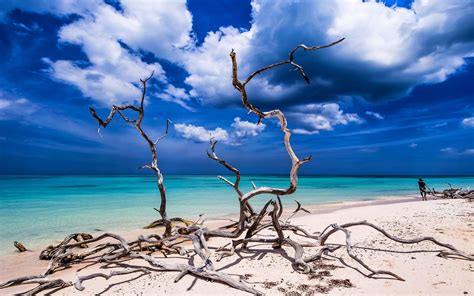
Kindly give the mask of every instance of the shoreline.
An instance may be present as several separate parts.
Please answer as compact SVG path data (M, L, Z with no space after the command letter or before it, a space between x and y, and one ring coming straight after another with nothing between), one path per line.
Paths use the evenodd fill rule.
M254 257L252 251L253 247L239 255L226 258L216 264L218 268L222 268L231 274L245 274L252 272L252 285L267 294L284 294L288 292L298 292L302 286L318 287L326 285L332 280L349 280L353 287L332 287L329 295L379 295L381 290L387 295L458 295L474 293L474 268L469 261L463 260L442 259L436 256L437 246L427 243L406 246L387 241L375 233L366 229L350 229L355 239L354 248L358 255L369 265L382 269L388 269L406 278L405 282L383 279L374 280L366 277L341 253L341 257L350 268L335 259L327 258L322 262L335 267L329 271L330 277L310 279L305 275L294 272L291 266L291 260L274 251L268 246L257 247L255 254L260 254L259 248L270 248L264 256ZM412 238L423 235L432 236L444 242L448 242L469 253L474 253L474 203L470 203L465 200L438 200L420 201L412 197L406 197L402 199L386 199L365 201L336 203L307 207L312 213L299 213L292 219L293 224L304 226L309 232L320 231L323 227L332 223L340 223L368 220L384 228L391 233L400 237ZM131 276L121 276L109 280L95 279L85 283L86 291L80 292L71 287L61 290L59 294L76 294L81 295L107 291L114 294L137 294L151 295L159 292L168 295L196 294L231 295L249 295L218 283L212 283L200 280L195 281L194 277L188 276L176 284L173 280L177 273L170 272L144 276L136 279ZM48 261L38 260L39 249L29 252L0 256L0 283L19 276L39 274L47 267ZM77 273L77 267L56 272L49 277L73 280L79 274L85 274L95 272L109 272L93 266ZM138 234L152 234L157 229L137 229L130 231L117 232L127 239L136 238ZM220 238L209 240L209 247L214 249L230 241ZM11 287L0 292L10 294L25 291L25 287ZM216 219L206 221L206 226L213 227L229 222ZM285 247L282 250L292 256L292 250ZM282 216L287 216L294 209L287 209ZM269 286L264 283L276 283ZM344 241L342 236L337 239ZM240 263L234 264L235 259Z
M119 175L112 178L85 175L80 177L58 176L39 180L35 178L22 178L16 179L0 178L0 203L2 204L0 221L3 226L0 232L0 255L10 254L16 250L12 248L12 241L22 242L27 248L36 249L43 248L53 241L58 241L70 233L76 232L117 231L129 231L140 228L159 218L153 207L158 205L159 197L152 179L145 176L125 177ZM284 208L293 209L297 206L292 199L298 200L303 206L317 209L326 208L326 204L334 204L358 202L365 199L372 200L399 199L406 195L417 196L417 183L411 178L374 178L359 177L335 178L322 176L317 178L307 177L301 178L297 192L290 196L282 196ZM238 202L234 191L214 176L184 176L178 175L166 181L168 197L168 216L173 217L181 216L192 220L204 212L206 218L214 219L231 217L238 213ZM259 185L279 187L287 186L288 179L263 175L257 176L242 176L242 190L250 189L250 181L255 181ZM474 176L465 178L439 178L427 181L430 187L441 188L449 181L457 187L464 187L474 184ZM271 196L266 195L253 198L251 202L257 211Z
M417 201L419 198L411 195L407 196L383 196L362 200L345 200L322 202L323 203L302 204L303 207L307 209L313 214L324 214L344 209L368 206L371 205L377 205L397 203L401 203ZM56 236L56 234L50 234L48 238L39 239L28 242L27 240L21 241L27 248L34 252L40 251L50 245L60 243L68 233L66 233L62 236L51 239L51 237ZM118 226L115 228L106 230L84 231L80 231L92 234L94 236L106 232L111 232L120 234L135 233L142 231L149 231L144 228L146 225L141 228L131 227L122 227ZM238 212L216 216L203 217L208 221L216 224L225 224L225 221L238 219ZM11 248L7 250L0 250L0 257L11 256L19 253L18 252L13 245L13 239L11 242ZM283 208L285 213L290 213L294 210L294 206L288 207ZM180 217L189 220L193 221L198 217ZM299 217L301 213L296 216ZM46 233L44 236L48 236Z
M363 200L349 200L333 201L321 203L317 203L306 205L302 204L303 207L311 212L310 214L304 213L297 214L294 218L308 215L325 214L345 209L355 208L376 205L384 205L401 203L414 202L418 201L420 198L410 195L408 196L385 196L378 198L369 199ZM238 213L231 214L227 214L220 216L212 216L207 218L206 221L214 222L221 221L238 220ZM294 211L295 206L293 207L285 207L283 211L284 214L288 214ZM258 213L258 209L256 212Z

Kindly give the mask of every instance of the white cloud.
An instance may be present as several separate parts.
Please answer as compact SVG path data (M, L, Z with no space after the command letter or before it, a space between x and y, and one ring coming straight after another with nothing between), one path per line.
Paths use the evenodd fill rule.
M249 96L253 103L279 101L288 105L298 105L310 102L337 99L342 95L359 96L371 100L401 97L418 84L441 82L465 64L465 58L474 56L473 14L474 6L470 1L461 0L441 1L414 0L411 9L385 6L381 1L335 0L329 5L323 1L286 1L256 0L252 2L252 22L250 30L245 31L231 27L221 27L217 32L209 32L203 43L197 47L192 32L192 16L184 1L121 0L121 12L99 0L71 1L24 0L26 1L1 1L0 8L5 14L15 8L42 13L51 13L62 16L77 13L82 17L60 29L60 41L80 45L91 63L85 65L75 61L51 61L51 72L54 77L77 86L85 95L105 104L134 100L140 92L134 83L154 69L157 77L165 86L161 98L174 101L184 107L189 107L189 103L185 98L178 99L167 92L171 87L160 64L156 62L146 62L141 59L143 52L150 52L160 59L165 59L184 68L188 74L184 82L193 88L187 94L199 97L204 104L223 105L238 103L239 97L231 84L231 69L229 53L232 48L236 50L239 63L239 75L241 79L255 69L286 58L290 50L297 44L324 44L342 37L347 39L337 46L314 53L296 53L296 60L304 66L313 83L307 87L297 74L288 67L255 78L248 86Z
M14 26L23 30L30 33L34 33L37 34L42 31L42 29L35 21L34 23L30 25L26 25L22 23L13 23Z
M448 148L444 148L440 149L440 151L446 153L450 153L457 152L457 149L450 147L446 147Z
M150 52L154 53L156 57L176 61L181 52L180 48L192 45L193 40L190 35L192 28L192 17L187 9L185 1L176 1L164 3L157 3L151 0L146 1L122 0L120 4L123 11L118 11L111 6L104 3L98 5L80 19L60 28L59 37L61 42L75 44L81 46L91 64L84 65L80 62L60 60L54 62L46 60L50 65L51 75L55 78L77 86L86 97L90 97L104 105L124 103L130 103L139 98L140 94L139 78L144 78L154 71L156 79L165 85L161 98L169 101L173 101L188 109L190 107L184 102L188 99L182 96L180 89L168 84L164 70L158 62L144 62L140 51Z
M185 89L176 87L172 85L168 85L163 91L162 93L157 93L156 96L160 98L164 101L171 102L175 103L190 111L194 111L196 110L188 105L188 104L191 99L192 95L188 92Z
M217 141L221 141L225 142L229 140L229 135L227 131L219 127L213 130L209 130L201 126L197 126L190 124L184 124L180 123L174 125L175 130L184 138L199 142L208 142L212 138Z
M309 130L298 128L294 129L291 131L295 134L308 135L318 134L320 132L317 130L309 131Z
M52 130L56 132L67 133L76 137L90 141L96 141L101 139L96 134L90 132L96 130L96 125L90 121L83 121L75 119L70 116L64 114L63 110L57 109L55 108L51 109L50 106L41 105L40 103L35 103L23 97L16 97L10 94L0 91L0 121L5 120L15 121L19 124L27 126L33 126L36 128L44 128ZM111 141L116 144L117 138L115 141Z
M184 52L182 63L189 75L184 81L193 87L197 95L204 99L205 102L217 105L228 103L231 99L238 103L238 97L231 83L231 62L229 56L231 49L235 49L239 54L239 60L246 56L249 50L250 44L254 30L244 31L231 27L222 27L217 31L208 33L203 43L200 47ZM240 70L247 72L250 70L247 64L242 64Z
M365 114L368 115L372 116L377 119L381 120L385 118L379 113L371 111L366 111Z
M123 56L123 60L114 65L109 71L110 64L106 64L105 68L97 65L86 68L82 68L69 61L62 60L54 62L44 60L51 65L50 73L56 79L67 82L75 86L82 92L84 96L89 97L104 105L130 103L140 98L141 90L133 83L139 79L149 75L151 71L158 69L158 77L160 77L161 68L158 64L154 67L141 62L135 57L135 61L129 60L127 61L127 57ZM130 66L130 72L124 71L127 64ZM134 76L129 74L135 72Z
M310 104L297 106L292 109L296 112L290 112L289 114L293 119L307 127L306 129L296 129L292 131L298 134L310 135L314 134L321 130L328 131L333 130L335 125L346 125L350 123L363 123L362 119L355 113L345 113L341 110L339 105L335 103L328 103L324 104Z
M474 155L474 149L467 149L462 152L462 153L466 155Z
M374 153L379 151L379 148L378 147L374 147L366 146L368 147L364 147L359 150L360 152L367 153Z
M408 93L416 84L441 82L465 64L465 58L474 56L473 44L474 38L472 34L474 7L471 2L462 0L444 1L415 0L411 9L385 6L382 1L336 0L329 5L323 1L285 1L257 0L252 3L253 9L253 21L249 31L240 31L231 27L221 28L216 32L209 33L202 46L189 51L183 65L190 75L186 80L203 99L204 104L225 104L237 102L238 96L230 84L231 70L228 54L232 48L236 49L239 65L239 74L241 79L258 68L286 58L290 50L297 44L324 44L346 36L345 41L338 45L315 53L297 53L296 58L305 68L312 80L312 84L308 88L296 73L287 67L279 71L269 71L267 75L261 76L249 84L249 96L253 102L282 100L283 104L300 104L305 102L326 100L349 94L375 100L400 97Z
M462 125L466 127L473 128L474 126L474 117L468 117L470 118L466 118L462 120Z
M443 123L438 123L433 126L434 128L438 128L447 126L447 122L441 122Z
M4 109L10 106L12 103L11 101L3 99L0 99L0 110L3 109Z
M13 98L7 95L0 91L0 120L7 120L15 118L23 118L35 112L37 109L36 105L31 102L25 98Z
M460 151L458 149L450 147L449 147L439 150L442 152L451 155L467 155L469 156L474 155L474 149L472 148L467 149Z
M234 129L234 132L237 137L242 138L240 137L256 136L262 132L265 129L266 125L262 123L258 124L258 125L254 123L247 121L243 121L238 117L236 117L231 125Z
M408 146L411 148L415 148L418 147L418 144L416 143L412 143Z
M102 0L83 0L79 1L73 0L24 0L20 1L0 1L0 21L4 20L9 12L16 9L38 13L50 13L61 16L65 16L71 14L76 14L83 15L88 12L92 11L102 3Z
M242 140L247 137L254 137L262 133L266 126L266 125L262 123L258 125L248 121L242 121L240 117L236 117L231 125L232 130L230 131L220 127L218 127L213 130L208 129L202 126L197 126L190 124L178 123L173 126L178 133L178 134L184 138L199 142L208 142L212 138L217 141L221 141L229 145L240 145Z

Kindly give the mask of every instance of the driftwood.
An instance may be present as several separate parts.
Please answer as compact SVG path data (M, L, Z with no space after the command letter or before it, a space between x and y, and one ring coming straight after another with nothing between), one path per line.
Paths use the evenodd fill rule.
M252 182L252 190L244 193L240 187L241 176L238 169L218 156L216 152L216 141L211 140L208 156L231 172L236 177L233 181L219 175L219 178L231 187L236 193L239 206L239 220L226 227L211 229L205 227L201 216L193 222L180 218L169 219L166 212L166 197L162 175L157 165L156 145L167 133L168 125L164 136L155 141L151 140L140 127L144 114L144 101L147 82L151 77L141 81L144 86L139 108L133 105L113 106L108 117L104 122L91 107L91 113L101 126L105 128L117 112L127 122L132 123L148 144L152 155L151 165L143 166L154 171L157 177L157 185L161 195L160 220L153 222L151 226L165 226L164 235L154 234L147 236L139 236L136 240L128 241L116 234L107 233L94 237L82 234L70 234L58 245L49 247L41 253L42 259L50 260L48 267L42 274L17 278L0 284L0 289L19 285L36 284L37 286L25 293L30 295L43 291L73 286L78 290L85 290L83 284L89 280L100 277L106 279L126 274L136 273L147 274L153 272L177 272L175 283L187 275L224 284L239 290L258 295L264 294L244 281L245 276L232 276L215 268L212 258L216 257L218 261L225 257L233 256L241 248L246 248L252 243L266 244L276 249L285 246L294 249L294 256L290 258L294 270L300 273L315 273L315 267L310 264L322 260L324 256L343 248L351 258L366 270L366 277L389 276L396 280L404 280L401 276L387 270L378 270L368 265L354 254L350 229L354 227L368 227L377 231L390 240L403 244L413 244L428 241L443 248L438 256L470 260L474 260L473 256L431 237L422 237L410 239L395 237L383 229L367 221L363 221L338 225L333 223L317 234L310 233L300 226L291 224L291 217L300 212L309 212L297 201L297 209L286 220L282 220L283 206L280 198L295 192L298 184L298 171L301 165L311 160L311 156L299 159L293 149L290 141L291 133L284 113L279 109L264 111L252 104L247 94L246 86L255 76L278 66L291 65L309 84L309 79L301 66L294 61L294 55L298 49L313 51L335 45L344 40L342 39L328 45L312 47L300 45L291 51L288 59L260 69L252 73L242 82L238 77L238 67L236 53L232 50L230 54L232 65L232 84L239 93L243 104L246 109L257 116L259 124L265 119L273 117L279 121L286 151L291 161L288 188L259 187ZM47 275L85 261L90 265L99 264L104 268L116 268L109 273L95 273L79 276L73 281L64 281L60 279L48 279ZM258 211L254 211L249 200L263 194L270 194L274 196ZM166 254L185 257L190 255L200 257L200 263L186 260L187 263L176 263L167 259ZM208 240L217 237L229 239L228 244L213 251L208 247ZM345 244L339 245L327 243L329 237L340 232L346 236ZM138 113L138 119L130 119L124 115L123 110L131 110ZM129 265L128 260L141 260L144 266ZM296 240L296 236L310 240L303 243ZM165 256L153 256L153 251L159 251ZM181 223L173 226L172 221ZM190 243L191 249L185 243Z
M14 240L14 245L16 249L20 252L24 252L28 250L26 248L22 243L15 241Z
M474 198L474 190L470 190L470 188L468 188L464 190L461 188L452 188L451 184L448 183L448 184L450 188L444 190L440 192L441 191L436 191L435 188L429 188L427 191L427 195L431 196L435 199L466 199L470 201Z

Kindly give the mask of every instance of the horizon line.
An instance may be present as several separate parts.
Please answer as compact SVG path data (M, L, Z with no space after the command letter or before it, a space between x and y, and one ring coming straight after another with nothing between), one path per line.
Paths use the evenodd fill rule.
M426 177L474 177L474 175L464 174L445 174L447 175L439 174L299 174L298 177ZM49 174L4 174L0 173L0 177L13 176L139 176L141 177L149 175L145 173L127 174L66 174L59 173ZM219 175L228 176L232 174L191 174L187 173L179 174L172 173L164 175L164 179L168 176L204 176L215 177ZM256 176L279 177L287 177L289 174L265 174L257 173L255 174L240 175L243 177L248 176Z

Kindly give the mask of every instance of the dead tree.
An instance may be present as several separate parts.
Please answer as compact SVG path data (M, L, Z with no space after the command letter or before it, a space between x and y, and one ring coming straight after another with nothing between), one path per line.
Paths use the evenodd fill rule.
M129 105L120 105L122 106L113 105L111 110L107 118L103 120L98 116L94 108L90 107L90 114L96 119L99 124L99 132L101 127L105 128L111 121L117 112L125 122L133 125L148 145L152 156L151 164L142 166L142 168L150 169L156 174L157 185L160 195L161 200L159 209L155 209L160 213L165 228L165 236L169 236L171 233L171 222L167 215L166 208L166 190L163 181L163 176L158 166L158 157L156 145L168 134L170 120L167 120L166 125L165 133L154 141L148 136L141 126L145 113L144 103L147 89L147 82L153 77L153 72L148 78L139 80L142 84L142 94L139 100L139 106ZM125 115L125 110L130 110L137 113L137 119L132 119Z
M237 222L225 227L210 229L204 226L200 216L194 223L172 227L166 215L166 208L162 203L163 209L160 213L167 226L164 235L154 234L147 236L139 236L136 240L128 241L113 233L105 233L94 238L86 234L71 234L57 246L53 246L42 252L49 261L48 267L42 274L17 278L0 284L0 289L19 285L34 284L38 285L25 293L32 294L47 290L58 289L73 286L78 290L84 290L83 282L99 277L107 279L119 275L137 273L163 272L168 271L177 272L175 283L187 275L225 284L239 290L254 294L261 295L261 291L248 285L243 281L215 268L213 258L218 261L225 257L231 256L254 243L265 244L275 248L288 247L294 249L294 255L290 258L294 270L300 273L314 273L314 266L310 265L323 259L323 255L328 255L342 248L353 259L365 269L367 277L375 278L380 275L389 276L396 280L404 280L401 276L389 271L372 268L354 254L350 229L358 226L369 227L390 240L403 244L414 244L427 241L444 248L437 254L441 257L460 258L473 261L474 256L459 250L449 244L441 242L432 237L422 237L410 239L395 237L383 229L367 221L363 221L339 225L331 224L318 233L310 233L302 227L291 224L290 217L282 221L283 207L280 197L295 193L298 183L298 171L301 165L309 161L311 156L299 160L290 143L291 131L288 127L286 118L280 109L263 111L251 102L246 90L247 84L256 76L275 67L289 65L296 69L308 84L309 79L301 66L294 61L294 56L297 50L313 51L335 45L344 40L341 39L328 45L309 47L301 44L291 51L287 60L264 67L252 73L242 82L238 77L238 67L236 54L232 49L230 56L232 63L232 84L240 94L244 107L251 113L257 115L259 123L268 118L275 117L279 121L285 147L292 164L289 175L289 184L287 188L258 187L253 183L253 189L248 192L243 192L240 187L241 176L238 169L218 156L215 150L216 142L211 140L208 156L234 174L236 178L232 181L222 176L218 177L235 190L239 207L239 218ZM109 117L103 122L91 108L91 113L104 128L117 112L125 121L133 124L148 143L153 156L151 165L145 166L154 170L157 175L157 183L165 203L166 199L161 173L157 166L156 145L143 131L140 125L144 115L143 104L148 78L142 81L144 87L140 107L130 106L113 106ZM95 273L79 276L73 281L66 281L59 279L47 279L48 275L69 266L87 261L89 265L101 263L103 268L112 268L111 273ZM153 256L154 251L159 251L165 255L172 253L182 256L195 255L201 259L201 263L172 263L165 257ZM256 213L249 203L250 199L263 194L275 195ZM213 252L208 246L208 240L214 237L232 239L229 243ZM345 235L345 244L334 245L326 242L333 235L340 232ZM127 108L138 113L138 120L132 120L122 114ZM128 260L139 260L153 268L128 264ZM306 211L298 201L295 212ZM302 237L311 241L303 243L298 242L297 237ZM190 242L193 248L188 250L182 242Z

